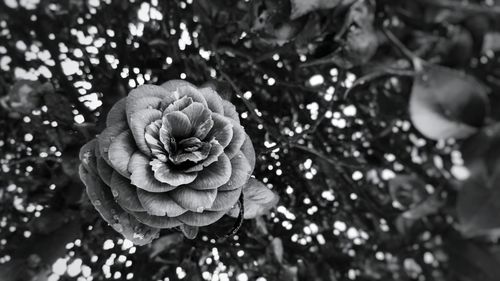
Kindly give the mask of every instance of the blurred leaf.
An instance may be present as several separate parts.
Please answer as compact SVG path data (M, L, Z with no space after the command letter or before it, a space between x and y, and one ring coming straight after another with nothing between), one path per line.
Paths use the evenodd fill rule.
M448 68L432 65L426 65L423 70L415 79L411 94L409 108L410 116L414 126L425 136L434 140L450 138L465 138L477 132L479 127L483 125L484 120L487 114L487 104L488 100L487 93L487 89L483 84L473 77Z

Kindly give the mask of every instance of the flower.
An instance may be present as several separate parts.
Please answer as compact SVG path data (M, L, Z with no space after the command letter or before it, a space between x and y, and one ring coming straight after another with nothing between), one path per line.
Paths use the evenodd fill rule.
M195 238L199 227L214 223L226 214L235 216L235 210L239 208L238 201L242 192L251 198L248 208L268 209L277 202L277 196L257 180L250 178L255 165L255 153L251 142L240 122L235 106L222 98L212 88L198 88L183 80L172 80L159 86L151 85L140 86L114 105L108 114L105 128L100 135L83 146L80 152L80 175L87 188L87 193L94 206L113 228L137 244L146 244L158 236L159 229L179 227L188 238ZM255 200L253 193L264 193Z

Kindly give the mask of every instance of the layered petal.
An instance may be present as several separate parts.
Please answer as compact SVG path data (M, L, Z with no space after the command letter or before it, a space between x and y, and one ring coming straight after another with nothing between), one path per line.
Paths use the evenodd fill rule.
M193 189L200 190L215 189L228 182L231 176L232 169L230 160L225 154L221 154L218 158L218 160L207 167L206 167L199 172L195 180L187 186Z
M226 211L232 208L237 202L242 192L242 188L238 188L238 189L226 191L218 191L217 196L212 206L209 210L210 211Z
M219 220L227 212L225 211L205 211L202 213L186 212L186 213L176 218L181 222L190 226L199 226L197 227L205 226L209 225Z
M106 122L106 126L108 127L120 122L125 122L127 121L126 114L126 98L123 98L116 102L110 110L107 115Z
M111 178L113 173L115 172L112 167L107 164L100 155L99 155L96 162L97 164L97 171L99 176L107 186L110 186L111 184Z
M96 174L85 169L83 165L80 165L80 177L85 184L87 193L91 202L104 220L110 224L115 230L120 233L126 238L130 240L137 245L144 245L149 243L159 235L159 229L147 226L141 223L122 209L113 199L109 189L104 184L97 176Z
M155 179L154 175L149 162L150 162L149 158L139 152L137 152L132 155L128 166L128 170L131 174L130 179L132 184L139 188L153 193L166 192L174 189L177 187L164 183L160 182Z
M184 80L177 79L171 80L170 80L166 82L159 86L165 89L169 92L173 92L177 91L180 87L190 86L191 87L195 87L194 85Z
M213 112L212 117L214 124L207 136L206 139L210 140L213 139L217 140L224 149L230 142L233 136L233 131L232 129L233 125L231 121L227 118L223 116Z
M183 112L189 119L192 126L192 127L197 128L211 117L211 113L209 109L201 103L196 102L191 104L182 110L182 114Z
M186 168L186 172L194 172L203 170L205 166L206 167L210 165L216 161L223 152L223 149L221 145L215 140L214 140L210 142L211 145L210 150L206 158L201 162L187 169Z
M151 155L151 151L147 144L145 139L145 135L146 127L157 120L161 119L162 114L159 110L153 109L142 109L132 114L129 121L129 126L137 146L143 153L149 156Z
M162 120L162 126L160 129L160 139L164 144L168 143L170 138L180 139L181 140L185 138L189 137L192 130L192 126L188 116L181 112L177 111L176 112L172 112L165 115Z
M127 124L123 122L121 123L117 123L112 126L107 127L97 136L98 148L101 155L106 162L111 166L111 162L109 161L108 154L109 147L111 143L118 135L127 130Z
M188 211L183 208L172 199L168 193L152 193L139 189L138 188L137 193L140 202L144 208L149 214L157 216L161 216L176 217Z
M191 183L195 180L197 176L197 172L191 173L186 173L181 170L175 170L171 168L168 164L161 161L157 159L153 159L150 163L152 170L153 170L155 179L161 183L165 183L169 185L174 187L182 185Z
M152 155L153 156L165 162L167 160L166 151L164 146L162 142L161 144L159 133L161 125L161 120L157 120L146 127L145 136L145 140L147 145L151 151Z
M223 100L222 99L216 91L209 87L205 87L207 88L203 88L199 89L200 92L204 97L207 102L208 108L213 112L221 114L224 114Z
M180 221L176 218L172 218L165 216L157 216L151 215L146 212L134 212L133 215L137 220L148 226L161 229L168 228L173 228L182 225L182 222Z
M97 173L96 164L96 152L97 140L93 139L82 146L79 153L79 158L82 164L86 170L91 171L94 173Z
M185 97L189 97L194 101L192 102L197 102L202 104L207 107L207 102L203 96L195 87L191 85L192 86L187 85L187 86L178 87L177 89L177 93L179 98Z
M143 211L145 210L141 204L139 200L136 192L137 188L135 186L131 185L128 179L123 177L115 171L112 175L111 182L110 186L112 194L118 204L123 208L130 211Z
M180 111L187 107L188 106L193 103L193 102L192 98L186 96L177 100L170 104L162 105L162 110L163 114L164 114L176 111Z
M241 148L241 152L243 153L245 157L248 161L251 167L250 174L253 173L253 168L254 170L256 160L255 157L255 151L252 143L248 135L246 135L246 139Z
M233 126L232 128L233 130L233 135L231 140L229 144L224 150L225 154L231 159L240 151L241 147L245 141L246 137L246 134L242 126L235 121L231 119L228 119L232 122Z
M130 117L136 112L145 109L158 109L161 102L165 102L169 100L172 102L177 99L175 95L171 92L162 87L154 85L142 85L131 91L127 97L126 108L126 114L129 121Z
M172 199L182 207L188 210L195 212L200 213L207 209L211 207L216 197L217 193L217 189L205 190L196 190L189 187L180 187L168 193Z
M232 171L230 179L223 185L219 187L219 191L227 191L236 189L240 187L246 183L250 177L252 168L249 162L246 158L241 151L232 159L231 158L231 163Z
M130 172L128 170L128 163L132 155L137 149L135 145L133 137L130 131L125 131L120 134L114 139L109 147L108 153L108 157L111 164L113 168L123 176L127 178L131 177L130 176Z
M228 118L232 119L238 123L240 123L239 115L238 114L234 105L228 101L223 99L222 101L222 105L224 109L224 116L228 117Z

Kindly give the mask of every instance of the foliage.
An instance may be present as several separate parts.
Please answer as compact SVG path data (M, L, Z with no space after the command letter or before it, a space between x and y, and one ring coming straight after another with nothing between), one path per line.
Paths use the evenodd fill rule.
M299 1L291 0L194 0L142 1L94 0L0 0L0 167L0 275L3 280L263 280L497 280L499 273L498 173L499 67L498 61L500 4L495 1L422 0L414 1L380 0ZM234 218L223 219L191 241L175 230L161 230L159 240L138 248L117 234L93 208L78 177L78 149L106 127L106 115L113 105L141 84L157 84L174 79L184 79L198 86L211 86L237 107L242 125L253 142L257 156L254 175L282 198L273 212L244 222L237 234L228 239L223 235L234 226Z

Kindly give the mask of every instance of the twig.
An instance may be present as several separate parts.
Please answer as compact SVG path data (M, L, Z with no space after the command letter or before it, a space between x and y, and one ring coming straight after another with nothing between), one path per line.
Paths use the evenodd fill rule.
M344 93L344 99L346 99L349 94L350 94L352 90L360 86L362 86L369 82L381 77L389 75L402 76L413 76L415 75L415 71L400 69L393 69L387 68L389 69L384 69L380 71L370 73L357 79L352 85L351 87L346 89Z
M411 62L415 71L420 71L422 68L422 59L421 59L417 56L402 43L390 30L385 27L381 29L388 39L396 48L399 51Z
M330 155L330 157L312 148L306 147L308 146L301 145L294 143L290 143L290 147L298 149L309 153L314 155L323 160L336 167L341 167L345 166L347 167L351 167L350 165L343 163L339 161L335 161Z

